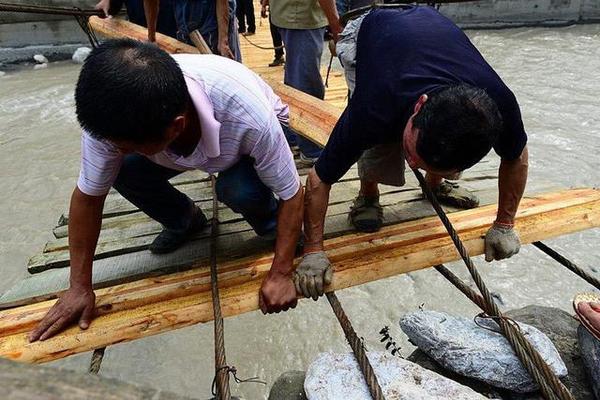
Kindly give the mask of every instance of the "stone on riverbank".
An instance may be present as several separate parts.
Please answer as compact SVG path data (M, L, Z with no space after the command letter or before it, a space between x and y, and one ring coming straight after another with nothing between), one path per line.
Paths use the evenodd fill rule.
M400 325L411 341L432 358L446 368L461 375L481 380L493 386L523 393L535 391L537 387L515 354L507 340L501 334L480 327L471 320L433 311L419 311L407 315L400 320ZM520 324L522 331L558 376L565 376L567 372L566 366L549 338L535 328L526 324ZM491 329L498 329L496 323L490 320L480 320L478 323Z
M369 352L368 356L374 369L381 387L387 400L444 400L448 399L459 400L481 400L485 398L469 388L450 380L410 362L385 352ZM322 353L312 362L307 371L304 386L308 400L365 400L372 399L355 358L353 354Z
M79 64L83 64L84 62L91 52L91 49L87 47L80 47L78 48L77 48L72 57L72 61L75 63Z
M38 64L34 65L33 69L35 70L44 69L48 67L48 64L46 63L42 64Z
M48 62L48 60L44 55L40 54L35 54L33 57L34 60L39 64L47 64Z
M586 328L580 325L578 329L578 334L579 344L583 361L589 375L593 390L596 399L600 399L600 341L593 336Z
M304 371L287 371L278 377L271 389L269 395L268 400L307 400L307 398L304 389L304 383L306 375Z

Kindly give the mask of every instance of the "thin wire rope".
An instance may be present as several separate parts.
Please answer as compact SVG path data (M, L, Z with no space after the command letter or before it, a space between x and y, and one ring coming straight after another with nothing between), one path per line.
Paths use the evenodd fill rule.
M586 281L600 291L600 280L594 277L584 270L563 256L553 249L541 242L537 241L532 243L534 246L546 254L578 276Z
M106 348L107 347L101 347L103 348L96 349L93 351L88 372L91 374L98 374L102 363Z
M74 7L70 8L66 7L44 6L36 5L28 5L0 2L0 12L30 13L39 14L73 16L85 16L83 17L97 16L102 17L105 13L101 10L90 9L84 10Z
M366 353L363 342L356 333L339 300L334 292L328 292L326 296L343 330L347 340L356 358L371 395L374 400L385 400L382 390L372 367Z
M224 327L219 295L217 265L217 246L218 224L218 202L216 194L216 178L211 173L212 201L212 213L211 230L210 253L211 289L213 303L214 321L215 359L216 396L218 400L230 400L231 398L229 383L229 367L226 362L224 335Z
M241 35L249 44L253 46L262 50L275 50L284 49L285 47L284 45L272 47L262 46L257 44L253 42L244 35Z
M420 171L412 169L420 184L423 191L430 202L447 231L471 275L485 302L485 311L489 316L498 317L498 323L503 333L528 371L540 388L545 397L550 400L558 399L563 400L575 400L572 395L548 366L536 350L513 324L503 318L501 313L470 257L467 250L429 187Z

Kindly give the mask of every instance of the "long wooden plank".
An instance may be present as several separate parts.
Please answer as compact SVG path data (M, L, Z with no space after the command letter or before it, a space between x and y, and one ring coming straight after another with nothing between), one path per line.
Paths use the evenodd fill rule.
M52 305L54 301L45 302L0 312L0 356L24 362L45 362L92 349L135 339L210 320L212 316L208 267L204 261L196 270L143 280L98 291L99 316L85 332L74 327L44 342L27 343L26 334L43 316ZM337 290L458 259L458 254L436 216L386 227L379 232L371 234L355 234L327 240L325 246L335 270L333 282L326 290ZM600 226L600 190L578 189L525 198L515 221L523 244ZM226 317L258 309L258 289L271 264L272 254L231 261L221 265L219 273L223 312ZM482 254L484 246L482 236L495 217L496 206L487 206L476 209L454 213L449 217L472 255Z

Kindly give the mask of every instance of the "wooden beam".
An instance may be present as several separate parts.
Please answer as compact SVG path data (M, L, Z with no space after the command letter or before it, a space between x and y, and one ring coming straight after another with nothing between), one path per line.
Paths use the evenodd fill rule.
M194 266L195 270L142 280L97 291L98 317L85 332L74 327L44 342L27 343L26 335L42 318L55 301L49 301L0 312L0 356L23 362L45 362L116 343L125 342L194 324L212 320L209 269L204 262ZM380 232L369 234L354 234L327 240L325 246L335 270L333 282L326 290L337 290L456 260L459 256L437 216L385 227ZM516 222L523 244L600 226L600 190L588 189L577 189L524 198ZM271 266L272 258L271 254L235 260L220 265L219 278L224 316L233 316L258 309L258 290L265 275ZM449 217L472 255L482 254L484 246L482 237L495 217L496 206L489 206L450 214Z

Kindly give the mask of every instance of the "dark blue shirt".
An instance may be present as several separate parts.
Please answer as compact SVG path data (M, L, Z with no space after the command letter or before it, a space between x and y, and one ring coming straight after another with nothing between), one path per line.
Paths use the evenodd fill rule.
M362 23L357 40L356 73L356 86L352 97L334 129L324 150L315 166L320 179L326 183L331 184L339 180L358 159L363 151L377 145L401 141L404 128L414 110L414 106L420 96L450 86L463 83L484 89L497 105L503 120L503 130L494 146L496 153L505 160L512 160L519 157L527 141L518 104L514 95L461 30L451 21L429 6L416 6L406 9L376 9L370 12Z

